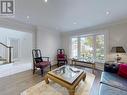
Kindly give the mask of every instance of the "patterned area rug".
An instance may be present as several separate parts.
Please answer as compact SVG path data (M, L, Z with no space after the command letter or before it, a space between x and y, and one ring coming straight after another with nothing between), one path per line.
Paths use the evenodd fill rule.
M51 80L49 84L44 83L46 82L44 81L41 82L34 86L30 88L29 88L20 94L21 95L69 95L68 90L64 87L63 87L56 83L52 81ZM86 79L85 81L81 81L77 87L76 88L75 95L89 95L92 85L94 81L95 77L93 74L87 73L86 75Z

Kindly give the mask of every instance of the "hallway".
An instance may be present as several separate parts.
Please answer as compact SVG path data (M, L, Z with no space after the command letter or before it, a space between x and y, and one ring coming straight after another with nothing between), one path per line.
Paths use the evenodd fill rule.
M21 72L32 69L32 63L28 62L19 62L17 63L13 63L4 65L0 65L0 78L3 77L15 74Z

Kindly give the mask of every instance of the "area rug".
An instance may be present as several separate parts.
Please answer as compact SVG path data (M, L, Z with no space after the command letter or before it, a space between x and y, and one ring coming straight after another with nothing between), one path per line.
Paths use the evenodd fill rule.
M29 88L21 93L20 95L69 95L68 90L64 87L63 87L56 83L52 81L51 80L49 84L44 83L46 82L44 81L41 82L30 88ZM81 81L77 87L76 88L75 95L89 95L90 93L91 88L95 78L95 75L88 73L87 72L85 81Z

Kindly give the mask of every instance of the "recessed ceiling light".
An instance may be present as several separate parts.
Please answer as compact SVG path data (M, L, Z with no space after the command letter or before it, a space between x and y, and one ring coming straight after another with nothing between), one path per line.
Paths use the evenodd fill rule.
M109 15L110 13L110 11L106 11L106 15Z
M74 22L72 23L75 25L78 23Z
M45 0L46 4L48 0Z
M25 18L29 19L31 17L28 16Z

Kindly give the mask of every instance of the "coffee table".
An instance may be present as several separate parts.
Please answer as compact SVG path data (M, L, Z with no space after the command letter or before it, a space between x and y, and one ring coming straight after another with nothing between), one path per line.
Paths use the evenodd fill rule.
M69 93L69 95L74 95L76 86L77 86L82 79L83 79L83 82L85 80L86 76L86 74L83 70L75 68L70 66L65 65L61 67L60 67L48 72L46 76L45 77L45 81L48 85L49 82L48 78L49 79L61 85L62 86L63 86L68 89Z

